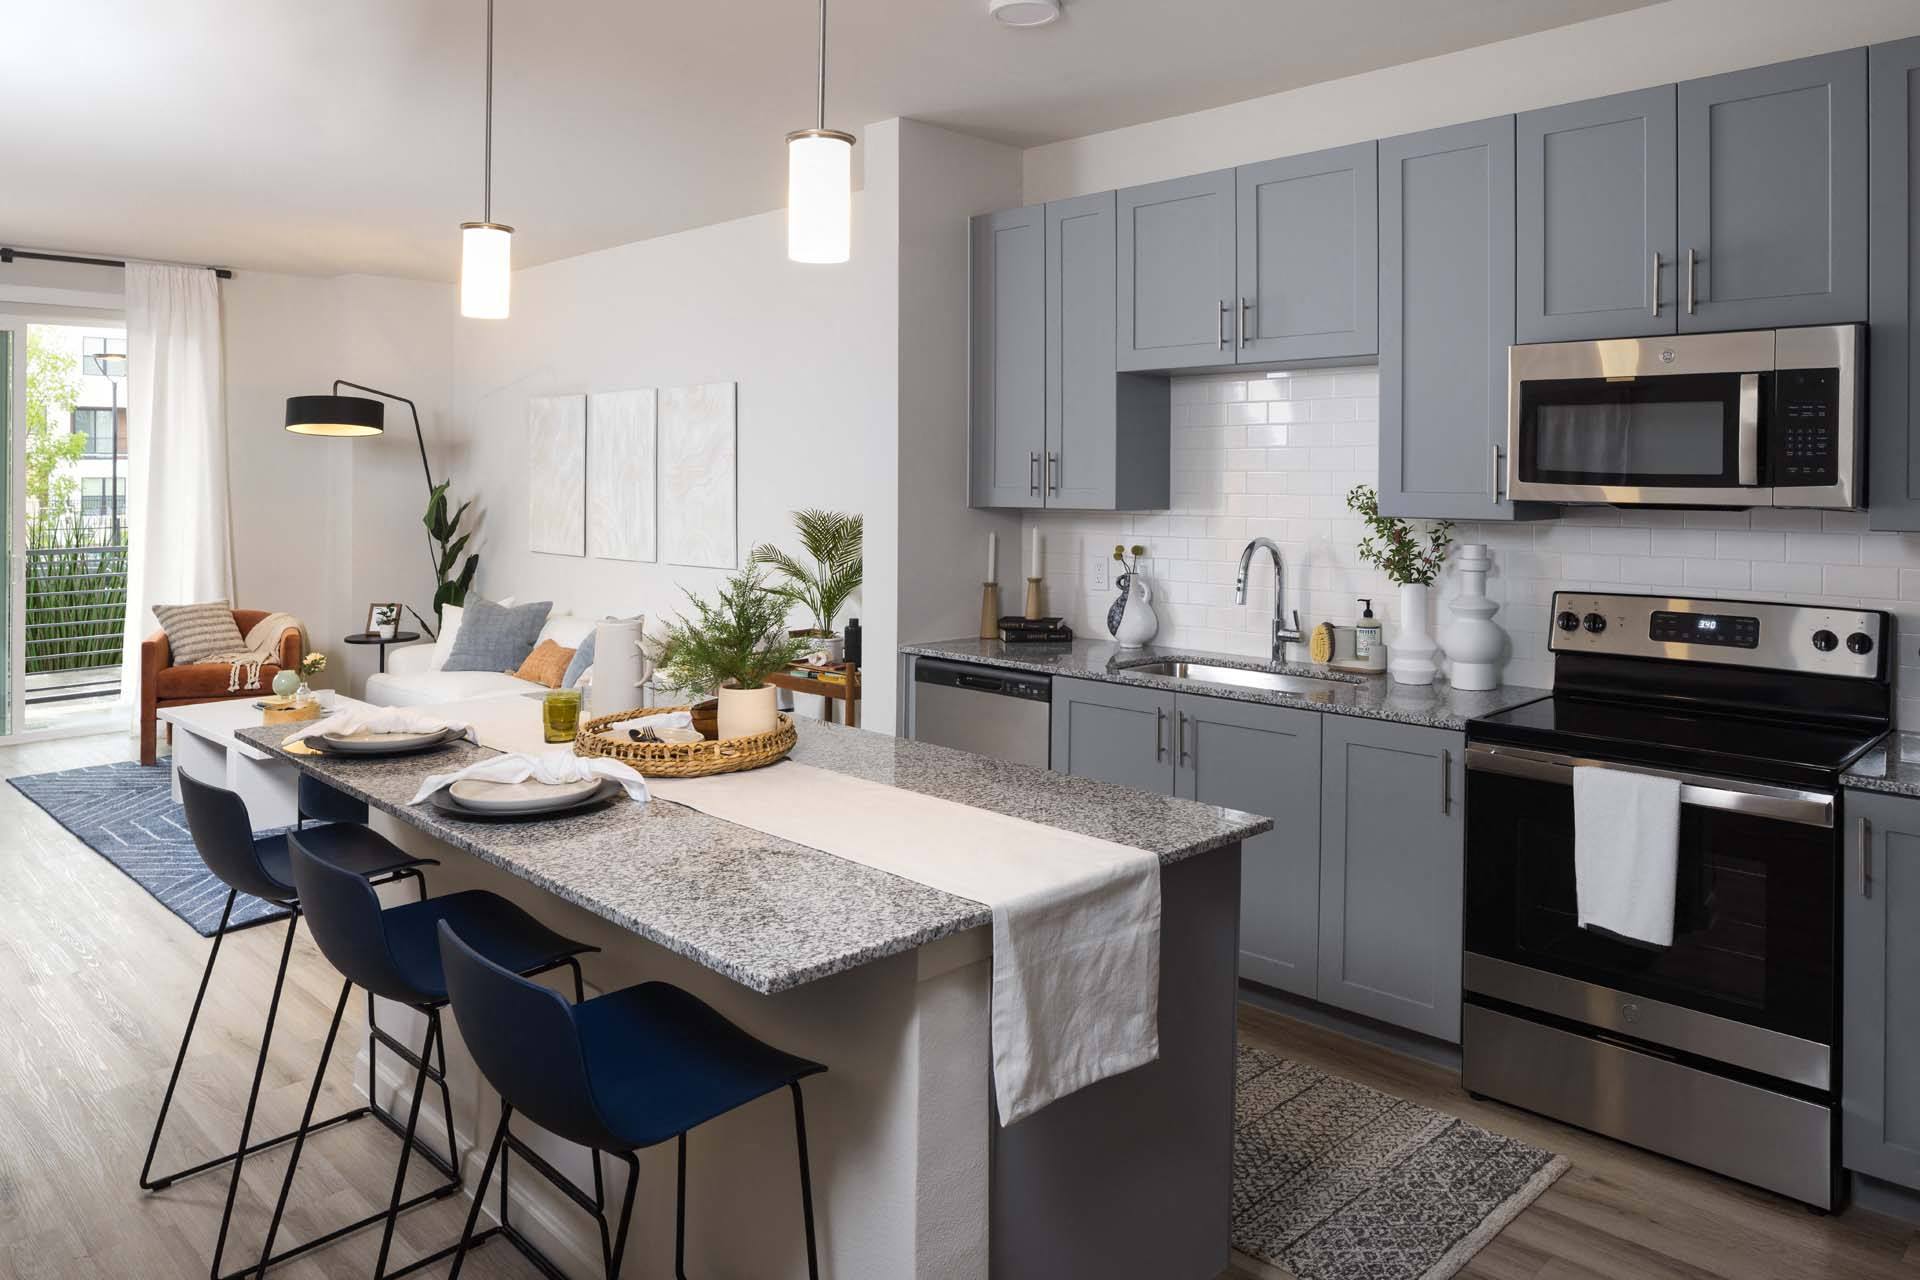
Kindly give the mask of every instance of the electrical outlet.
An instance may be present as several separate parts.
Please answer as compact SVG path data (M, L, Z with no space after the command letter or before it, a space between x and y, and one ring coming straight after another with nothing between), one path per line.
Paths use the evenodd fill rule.
M1086 576L1089 592L1097 592L1109 589L1109 576L1110 554L1089 553Z

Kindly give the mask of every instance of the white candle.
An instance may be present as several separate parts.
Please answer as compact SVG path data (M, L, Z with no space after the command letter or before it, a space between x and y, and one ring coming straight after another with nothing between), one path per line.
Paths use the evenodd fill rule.
M985 582L997 582L997 532L990 531L988 540Z
M1031 568L1029 576L1035 578L1043 577L1042 568L1041 535L1040 529L1037 525L1032 531Z

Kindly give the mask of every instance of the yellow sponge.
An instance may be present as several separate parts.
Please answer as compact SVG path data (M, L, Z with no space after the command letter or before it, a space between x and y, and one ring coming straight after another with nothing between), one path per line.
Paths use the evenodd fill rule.
M1315 663L1326 663L1332 661L1335 651L1335 633L1331 624L1323 622L1312 629L1310 640L1310 656Z

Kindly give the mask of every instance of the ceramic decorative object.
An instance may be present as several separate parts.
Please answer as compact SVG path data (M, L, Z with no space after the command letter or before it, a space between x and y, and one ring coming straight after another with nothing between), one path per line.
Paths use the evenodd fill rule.
M1127 606L1129 589L1132 577L1131 573L1122 573L1114 580L1119 593L1107 612L1107 625L1110 635L1118 635L1119 626Z
M272 689L274 694L282 698L291 697L300 684L300 678L297 672L290 670L283 670L275 675L272 682Z
M304 707L314 701L313 692L305 680L300 680L293 694L293 702L296 707Z
M1500 627L1491 620L1500 605L1486 596L1486 577L1492 563L1485 544L1463 544L1457 548L1456 561L1461 577L1461 592L1448 604L1454 619L1442 630L1441 646L1450 663L1450 681L1456 689L1472 691L1491 690L1500 686L1500 659L1505 650L1505 636Z
M747 737L772 732L778 725L776 690L771 685L753 689L721 688L718 692L719 703L717 728L719 737L723 739Z
M1151 606L1151 592L1143 576L1136 573L1129 575L1128 592L1124 611L1115 634L1121 648L1134 649L1143 647L1151 642L1157 633L1158 625L1157 617Z
M1395 682L1410 685L1430 685L1437 673L1434 658L1437 647L1429 628L1428 608L1429 588L1426 583L1406 583L1399 586L1400 615L1398 629L1388 647L1389 671Z

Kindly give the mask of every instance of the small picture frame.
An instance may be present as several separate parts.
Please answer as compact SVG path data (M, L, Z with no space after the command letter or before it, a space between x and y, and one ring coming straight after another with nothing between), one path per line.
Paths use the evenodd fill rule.
M366 627L366 635L387 639L394 639L399 627L401 605L397 603L375 603L370 605Z

